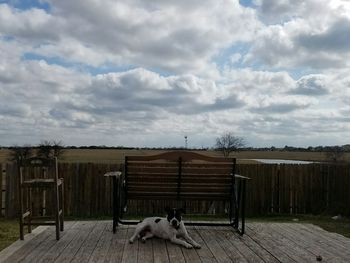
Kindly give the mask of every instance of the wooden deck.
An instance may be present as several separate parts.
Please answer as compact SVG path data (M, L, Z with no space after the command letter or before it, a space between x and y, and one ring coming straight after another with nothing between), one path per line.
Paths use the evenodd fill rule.
M11 263L18 262L188 262L192 263L199 262L316 262L316 256L322 256L322 262L350 262L350 240L338 234L327 232L316 226L310 224L288 223L248 223L245 236L241 237L233 232L231 228L223 227L195 227L189 228L190 235L202 245L202 249L186 249L163 240L155 238L144 243L138 242L129 245L128 238L133 234L134 226L121 226L115 235L111 232L112 225L111 221L79 221L65 223L66 228L60 240L56 241L53 227L39 227L31 234L25 236L25 241L18 241L0 253L0 262L7 262Z

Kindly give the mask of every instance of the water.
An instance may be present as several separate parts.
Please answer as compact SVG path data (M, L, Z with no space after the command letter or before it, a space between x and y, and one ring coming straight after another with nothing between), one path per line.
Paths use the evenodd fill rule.
M262 163L273 164L306 164L315 163L311 161L294 160L276 159L249 159L252 160L257 161Z

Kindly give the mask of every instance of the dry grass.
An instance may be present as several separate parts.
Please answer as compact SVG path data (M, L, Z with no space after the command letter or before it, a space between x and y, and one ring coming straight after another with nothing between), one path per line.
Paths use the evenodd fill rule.
M105 163L121 163L126 155L150 155L165 152L161 150L137 150L115 149L66 149L62 159L63 162L82 162ZM257 151L243 151L232 154L232 157L237 157L239 163L255 163L255 161L245 159L283 159L294 160L317 161L325 161L326 156L324 152L303 152ZM10 151L6 149L0 149L0 163L4 163L8 161ZM210 151L197 151L200 153L212 156L221 156L220 152ZM345 153L345 160L350 162L350 153Z

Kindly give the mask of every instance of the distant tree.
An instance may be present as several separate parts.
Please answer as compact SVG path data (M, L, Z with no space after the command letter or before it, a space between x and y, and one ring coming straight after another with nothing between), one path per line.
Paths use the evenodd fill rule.
M65 150L64 151L64 146L62 142L63 141L57 141L53 140L51 141L45 140L41 142L38 147L38 155L45 158L51 158L55 157L60 158L63 154Z
M21 163L24 159L28 158L32 155L33 151L32 146L28 145L20 146L16 146L10 147L10 154L9 159L10 161L14 161L18 163Z
M331 148L329 151L325 152L326 158L328 160L335 163L342 161L344 158L345 152L343 148L338 146L335 146Z
M216 137L216 142L215 146L216 150L220 151L223 153L224 157L228 157L232 151L233 152L236 151L240 148L245 146L246 144L243 138L241 137L236 136L231 132L227 133L226 133L217 138Z

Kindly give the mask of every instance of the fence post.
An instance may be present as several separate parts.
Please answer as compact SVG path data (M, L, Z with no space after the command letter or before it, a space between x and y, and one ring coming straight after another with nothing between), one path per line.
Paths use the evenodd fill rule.
M275 210L279 213L281 212L281 208L280 191L280 164L277 164L277 172L276 189L276 204L277 208Z
M17 204L18 206L17 197L17 186L16 182L17 170L17 165L13 164L6 164L6 181L5 202L5 217L8 218L12 218L16 216L18 211L17 210Z
M6 169L4 165L5 164L0 164L1 173L0 174L0 216L1 218L4 214L3 196L4 192L3 185L5 184L3 184L6 171Z

